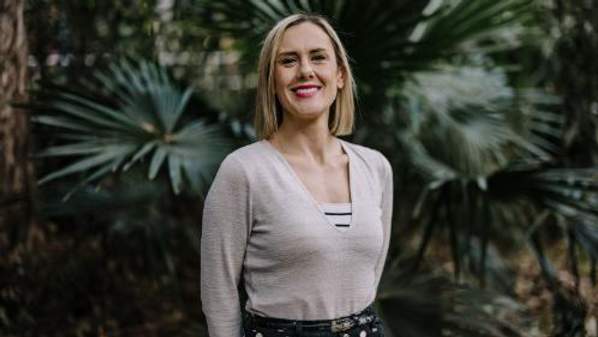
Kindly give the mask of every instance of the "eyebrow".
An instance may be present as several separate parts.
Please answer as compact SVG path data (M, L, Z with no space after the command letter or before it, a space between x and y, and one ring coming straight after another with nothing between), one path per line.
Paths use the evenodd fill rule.
M298 53L294 51L283 51L277 55L277 57L288 56L294 56L298 55ZM323 52L327 52L326 49L322 48L318 48L314 49L311 49L309 53L311 54Z

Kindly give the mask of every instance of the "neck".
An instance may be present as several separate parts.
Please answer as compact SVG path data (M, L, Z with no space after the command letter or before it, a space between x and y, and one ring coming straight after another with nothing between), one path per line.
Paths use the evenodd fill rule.
M285 155L289 157L299 157L303 160L312 161L319 164L325 164L329 162L336 156L342 154L342 150L338 141L330 132L328 128L328 115L324 114L318 121L314 121L310 123L296 121L285 118L278 131L274 133L270 139L271 143Z

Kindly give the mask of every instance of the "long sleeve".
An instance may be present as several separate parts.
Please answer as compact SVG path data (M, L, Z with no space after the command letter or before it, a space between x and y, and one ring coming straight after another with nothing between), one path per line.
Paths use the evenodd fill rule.
M376 274L375 289L377 289L381 278L389 247L392 225L393 203L393 175L392 168L388 160L380 153L381 163L380 162L382 188L381 207L382 215L381 213L383 228L383 248L376 266Z
M201 251L201 290L202 308L207 320L209 337L238 337L243 335L241 312L241 305L237 288L241 277L242 267L248 238L252 224L252 206L248 178L240 161L229 155L222 163L211 186L205 201L202 222Z

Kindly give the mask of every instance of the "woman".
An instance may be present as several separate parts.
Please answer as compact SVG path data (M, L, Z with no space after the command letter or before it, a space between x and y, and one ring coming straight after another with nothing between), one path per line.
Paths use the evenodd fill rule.
M335 136L350 134L353 124L354 102L354 84L346 53L337 35L326 20L319 16L296 14L279 21L265 39L259 61L257 94L256 129L261 140L234 151L222 162L205 202L201 243L201 282L202 304L211 337L330 336L383 336L382 323L372 308L388 249L392 210L392 172L390 164L380 152L341 140ZM243 317L237 289L242 276L248 297L245 307L247 314Z

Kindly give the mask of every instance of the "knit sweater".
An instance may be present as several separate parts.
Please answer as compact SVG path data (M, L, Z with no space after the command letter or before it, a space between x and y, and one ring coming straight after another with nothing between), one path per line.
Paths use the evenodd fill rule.
M247 311L261 316L301 320L333 319L361 311L374 301L387 254L391 227L393 190L392 169L387 159L379 151L338 139L349 159L349 182L352 210L350 230L341 230L330 223L316 201L299 178L283 155L265 139L243 147L228 155L221 164L205 200L202 223L201 250L201 286L202 308L206 318L210 337L238 337L243 335L241 305L237 288L242 276L248 299L244 307Z

